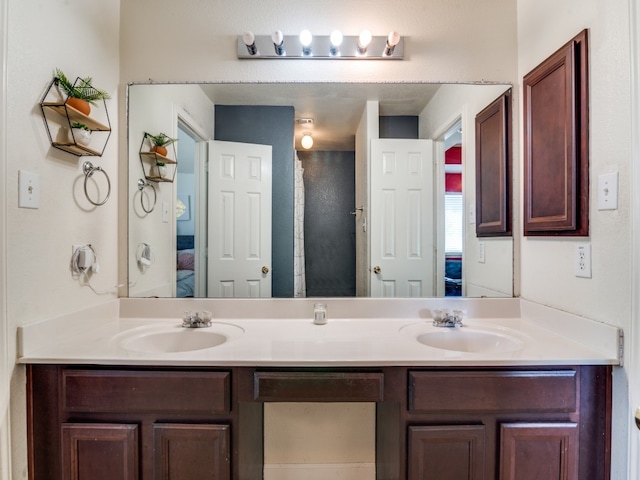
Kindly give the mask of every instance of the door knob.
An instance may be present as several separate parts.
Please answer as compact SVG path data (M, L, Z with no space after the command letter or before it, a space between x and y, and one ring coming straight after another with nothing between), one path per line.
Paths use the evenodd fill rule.
M263 266L261 270L263 274L265 274L269 273L269 268L267 266Z
M381 272L381 268L378 266L376 266L373 268L373 272L376 274L380 274Z
M638 429L640 429L640 408L639 406L636 410L635 415L635 422Z

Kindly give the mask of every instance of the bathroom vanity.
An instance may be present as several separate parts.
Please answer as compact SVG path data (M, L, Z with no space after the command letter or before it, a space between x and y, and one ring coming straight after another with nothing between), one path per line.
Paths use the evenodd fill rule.
M20 333L21 362L27 364L30 462L31 479L131 479L172 478L263 479L264 403L269 402L374 402L376 406L376 475L378 479L477 478L526 479L609 479L611 408L611 373L617 361L615 329L558 313L567 327L582 326L578 341L538 326L536 309L524 311L516 299L508 299L519 305L517 319L510 307L500 315L481 318L475 309L463 328L450 331L453 336L461 333L471 339L466 352L460 343L437 347L424 343L442 335L425 319L422 307L409 318L398 308L398 318L329 318L328 325L318 326L290 311L291 318L275 318L262 308L263 318L231 318L222 305L217 310L229 323L243 332L218 346L190 351L164 343L159 352L137 342L139 352L123 349L136 338L171 338L184 335L173 319L129 317L126 308L103 313L99 323L79 324L75 318L53 319L35 329L26 326ZM45 341L56 324L58 335L75 332L59 342ZM476 335L496 335L480 350ZM362 309L386 310L372 300ZM587 335L594 335L595 343L589 347ZM330 314L341 308L329 305ZM197 336L205 332L185 332Z

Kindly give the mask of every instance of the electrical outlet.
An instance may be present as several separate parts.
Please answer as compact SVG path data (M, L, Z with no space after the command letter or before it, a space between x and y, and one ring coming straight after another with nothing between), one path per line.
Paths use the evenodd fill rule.
M584 244L579 244L575 246L574 268L575 272L575 276L587 278L591 278L591 246L588 242Z
M478 263L485 263L485 243L483 242L478 242Z
M169 203L163 200L162 205L162 222L164 223L168 223L169 221L169 214L170 216L169 207Z

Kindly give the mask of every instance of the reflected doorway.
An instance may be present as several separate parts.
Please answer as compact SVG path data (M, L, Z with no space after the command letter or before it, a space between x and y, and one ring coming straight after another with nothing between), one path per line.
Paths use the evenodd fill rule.
M201 228L199 219L205 212L201 212L202 206L200 201L202 188L200 152L203 139L179 117L178 123L177 150L178 161L176 175L176 248L177 252L176 263L176 297L200 297L206 292L201 290L206 287L200 279L206 274L206 262L196 261L206 255L201 242L198 237ZM206 197L206 178L204 185Z
M444 241L445 259L445 296L455 297L462 295L462 271L464 236L464 217L463 180L462 129L461 122L457 122L445 135L444 141L445 145L445 184L444 207L444 225L445 237Z

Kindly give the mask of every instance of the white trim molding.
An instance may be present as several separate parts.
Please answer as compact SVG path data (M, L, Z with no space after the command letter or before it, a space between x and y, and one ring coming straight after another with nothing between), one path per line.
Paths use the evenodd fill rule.
M7 61L8 25L8 0L0 0L0 353L0 480L9 480L11 476L11 457L10 412L10 393L11 371L14 359L8 357L13 350L10 346L11 330L8 323L7 306L7 270L6 229L7 201L6 195L7 189L7 140L6 136L7 114Z
M628 356L626 362L629 390L629 410L628 415L629 429L629 438L627 456L628 465L627 478L640 478L640 431L636 428L633 419L636 408L640 406L640 130L640 0L629 0L630 36L631 108L631 189L631 243L632 247L631 310L632 317L627 335L630 346L624 349Z

